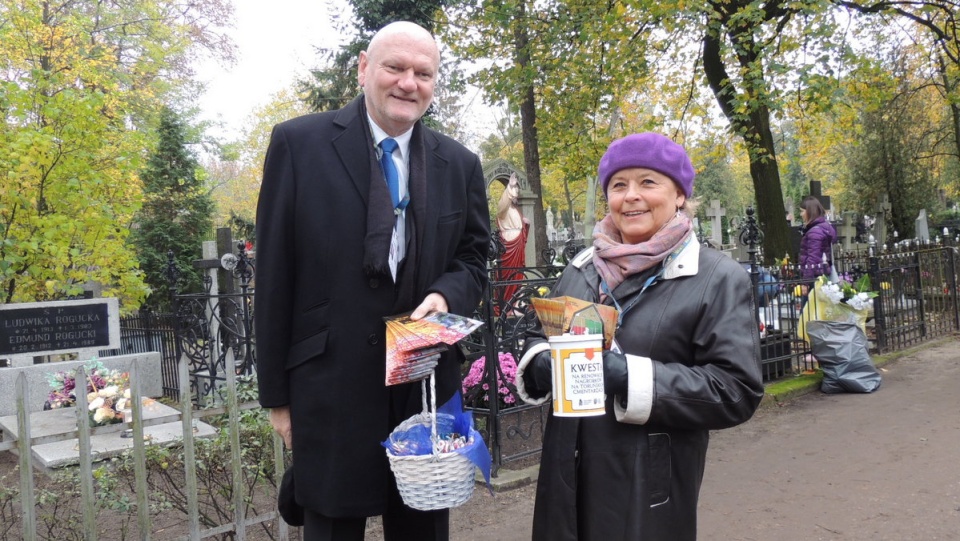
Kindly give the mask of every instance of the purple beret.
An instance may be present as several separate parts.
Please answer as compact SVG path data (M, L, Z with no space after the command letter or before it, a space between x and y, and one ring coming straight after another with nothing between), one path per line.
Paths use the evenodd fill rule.
M628 168L644 168L657 171L670 177L683 191L687 197L692 197L695 173L691 161L682 146L663 135L650 132L628 135L612 142L601 159L598 170L599 181L605 195L610 178L618 171Z

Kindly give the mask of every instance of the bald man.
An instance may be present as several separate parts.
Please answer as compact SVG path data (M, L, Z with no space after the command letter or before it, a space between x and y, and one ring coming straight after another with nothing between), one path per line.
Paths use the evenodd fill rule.
M358 81L364 93L341 110L296 117L274 127L265 162L256 223L257 270L254 315L260 404L270 410L271 424L293 451L295 499L304 509L305 540L363 540L366 517L382 515L385 540L443 540L449 537L448 511L419 512L402 504L381 443L400 422L421 411L420 383L385 386L385 316L412 311L414 320L438 310L469 316L478 304L487 279L486 263L490 232L485 190L479 158L457 142L424 126L420 119L432 101L439 67L439 52L435 40L422 26L398 21L379 30L359 59ZM442 404L460 391L461 352L455 347L436 360L437 404Z

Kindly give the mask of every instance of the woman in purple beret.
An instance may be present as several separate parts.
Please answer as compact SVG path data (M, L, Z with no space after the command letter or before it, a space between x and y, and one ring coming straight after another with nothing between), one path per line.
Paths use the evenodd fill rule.
M566 268L551 293L611 305L620 311L613 347L603 352L603 375L606 397L605 414L591 417L550 416L546 425L534 516L533 539L590 541L645 540L696 541L698 496L704 471L709 431L733 426L749 420L762 399L758 334L749 276L736 261L698 243L692 227L694 170L684 148L659 133L639 133L612 142L599 164L599 178L610 212L596 226L591 247L578 254ZM532 331L526 339L516 381L521 396L532 404L550 400L552 381L550 347L544 334Z

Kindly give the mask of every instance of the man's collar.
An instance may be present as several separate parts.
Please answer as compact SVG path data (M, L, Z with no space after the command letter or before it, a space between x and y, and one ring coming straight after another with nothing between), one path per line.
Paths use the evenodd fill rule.
M408 151L410 143L412 137L413 127L392 139L397 141L402 156L405 157L409 155ZM389 136L383 129L379 127L367 111L367 118L375 145L379 146L380 142Z

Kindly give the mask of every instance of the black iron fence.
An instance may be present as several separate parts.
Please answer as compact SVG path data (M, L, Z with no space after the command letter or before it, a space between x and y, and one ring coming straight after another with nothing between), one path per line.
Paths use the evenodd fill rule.
M172 313L157 314L149 310L145 310L135 314L120 318L120 341L121 347L116 349L99 351L98 355L102 357L150 352L161 352L161 374L163 395L172 398L176 398L179 392L176 349L176 319Z
M161 369L164 396L175 399L180 397L178 366L182 358L187 363L192 400L198 404L214 395L213 391L226 381L226 370L231 369L239 376L252 374L255 369L255 339L253 335L253 290L251 286L254 274L254 263L247 255L245 247L241 242L228 270L238 279L240 291L235 293L214 294L212 277L206 276L204 280L205 291L198 293L179 293L177 286L179 274L172 254L168 254L167 276L171 283L173 313L159 314L146 311L120 318L121 349L100 351L101 356L155 351L161 353Z

